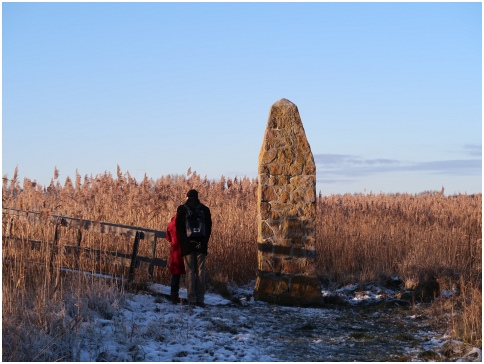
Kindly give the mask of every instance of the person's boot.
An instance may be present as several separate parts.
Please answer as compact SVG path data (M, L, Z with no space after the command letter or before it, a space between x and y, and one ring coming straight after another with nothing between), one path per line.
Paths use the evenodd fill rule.
M171 293L171 300L172 304L176 304L175 305L179 303L179 297L178 293Z

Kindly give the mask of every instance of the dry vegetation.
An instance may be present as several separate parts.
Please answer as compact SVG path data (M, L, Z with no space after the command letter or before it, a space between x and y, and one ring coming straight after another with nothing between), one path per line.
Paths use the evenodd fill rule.
M324 285L339 286L349 283L385 280L392 276L398 276L410 285L429 276L436 277L442 289L457 290L460 294L438 304L440 314L450 313L447 323L456 338L481 346L482 195L445 196L439 193L422 194L318 196L317 268ZM186 176L167 176L154 180L146 177L140 182L118 169L116 177L108 173L91 177L76 175L74 182L68 177L63 185L59 182L57 169L49 186L42 186L28 179L19 184L16 171L12 179L3 178L2 207L40 212L46 221L51 214L164 230L189 188L198 189L202 202L211 208L214 226L207 259L209 282L215 285L219 279L237 283L247 283L255 278L257 262L257 180L223 178L214 182L189 171ZM34 249L19 249L31 240L52 242L55 228L52 224L24 222L18 219L9 224L10 219L4 216L2 245L3 267L3 360L75 360L77 354L69 344L78 326L94 309L108 316L123 296L118 289L105 287L97 279L87 275L67 275L55 267L81 268L87 271L126 272L108 261L78 260L59 254L52 256L48 245L40 244ZM102 250L130 252L131 239L85 232L82 237L82 246ZM73 245L78 233L61 227L59 245ZM154 280L167 285L170 277L167 268L156 268ZM170 246L164 241L158 241L157 256L167 258ZM42 342L42 350L29 353L29 341ZM150 256L151 244L141 243L139 255ZM17 239L6 239L9 234Z

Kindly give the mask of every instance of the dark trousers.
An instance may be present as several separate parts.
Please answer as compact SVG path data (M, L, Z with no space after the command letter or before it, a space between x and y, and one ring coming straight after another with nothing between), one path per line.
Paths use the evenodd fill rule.
M180 285L181 274L172 274L171 281L171 294L178 294Z
M188 302L192 304L199 303L204 304L205 286L205 259L206 255L199 252L195 252L184 256L185 270L186 270L187 290L187 294Z

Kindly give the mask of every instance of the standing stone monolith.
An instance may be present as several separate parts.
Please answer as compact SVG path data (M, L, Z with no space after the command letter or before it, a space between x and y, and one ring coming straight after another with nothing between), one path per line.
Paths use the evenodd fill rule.
M316 169L313 156L296 105L286 99L282 99L272 104L259 157L258 214L258 271L254 294L255 299L278 304L296 306L317 304L322 301L321 287L315 270L316 200Z

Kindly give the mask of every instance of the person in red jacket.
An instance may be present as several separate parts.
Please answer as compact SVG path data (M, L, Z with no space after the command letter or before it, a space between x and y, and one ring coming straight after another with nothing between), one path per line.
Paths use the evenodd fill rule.
M185 273L185 269L184 260L181 253L181 248L180 241L177 235L176 226L176 214L175 214L168 225L166 233L166 238L171 244L170 248L169 265L169 270L172 275L171 282L171 302L175 304L179 303L179 291L181 275Z

